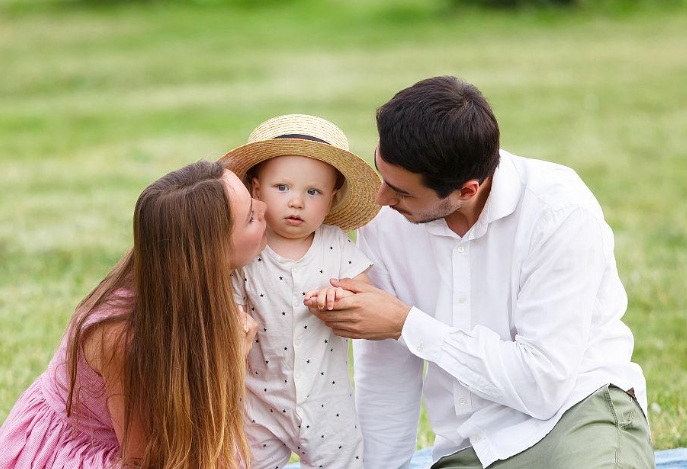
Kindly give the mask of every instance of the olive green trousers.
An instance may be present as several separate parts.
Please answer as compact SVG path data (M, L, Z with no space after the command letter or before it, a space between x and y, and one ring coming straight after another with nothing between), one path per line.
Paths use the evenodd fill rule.
M539 442L530 448L508 459L497 461L490 465L490 469L655 469L655 462L648 423L639 405L631 395L611 384L599 389L591 395L565 412L552 431ZM473 448L469 447L442 458L432 465L430 469L484 469Z

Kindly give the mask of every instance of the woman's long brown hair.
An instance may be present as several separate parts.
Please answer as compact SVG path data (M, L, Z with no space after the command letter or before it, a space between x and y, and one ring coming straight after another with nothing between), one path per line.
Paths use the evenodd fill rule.
M201 161L168 174L145 189L137 201L134 216L134 247L78 306L71 324L68 357L70 376L69 413L78 397L77 378L78 356L84 334L91 325L118 322L124 326L120 341L123 357L111 357L110 363L120 364L125 400L125 427L122 450L126 452L132 415L140 415L148 438L145 458L135 463L140 468L187 469L238 468L240 460L248 466L249 454L243 430L243 419L245 358L243 348L243 329L232 294L230 278L232 249L231 236L233 225L228 196L222 178L225 170L220 163ZM114 312L102 318L87 319L106 306ZM118 295L121 289L130 291L132 295Z

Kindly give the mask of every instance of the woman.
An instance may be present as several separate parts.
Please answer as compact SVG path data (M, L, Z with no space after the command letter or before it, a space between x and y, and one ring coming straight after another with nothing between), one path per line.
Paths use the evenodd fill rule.
M237 308L232 298L230 271L247 263L265 247L265 203L253 200L240 180L220 163L201 161L170 173L147 187L137 201L134 216L134 246L90 294L79 303L61 345L45 373L21 396L0 430L0 468L72 468L130 467L145 468L235 468L248 464L249 453L242 429L245 357L258 326Z

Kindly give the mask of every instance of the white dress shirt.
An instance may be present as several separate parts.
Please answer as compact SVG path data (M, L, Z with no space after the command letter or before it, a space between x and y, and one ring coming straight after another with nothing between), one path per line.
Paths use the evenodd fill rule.
M523 158L501 151L501 162L493 178L491 193L476 224L462 238L450 230L443 219L424 224L412 224L387 206L358 235L359 246L375 265L369 273L372 282L412 306L399 341L354 341L356 400L364 437L367 468L406 468L414 451L421 396L436 437L433 460L472 445L484 467L497 460L506 459L536 444L553 428L565 411L605 384L612 383L626 390L632 387L646 415L646 386L641 367L631 362L633 335L621 320L628 301L616 269L613 235L595 198L573 170L553 163ZM423 383L423 364L428 364Z

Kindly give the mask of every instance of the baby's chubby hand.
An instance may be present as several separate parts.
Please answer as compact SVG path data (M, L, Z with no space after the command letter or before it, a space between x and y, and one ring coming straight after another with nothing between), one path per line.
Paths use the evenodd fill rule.
M314 289L307 292L304 298L304 304L312 309L327 310L333 310L335 302L340 299L349 296L354 295L354 293L348 290L346 290L340 287L334 287L330 286L317 289Z

